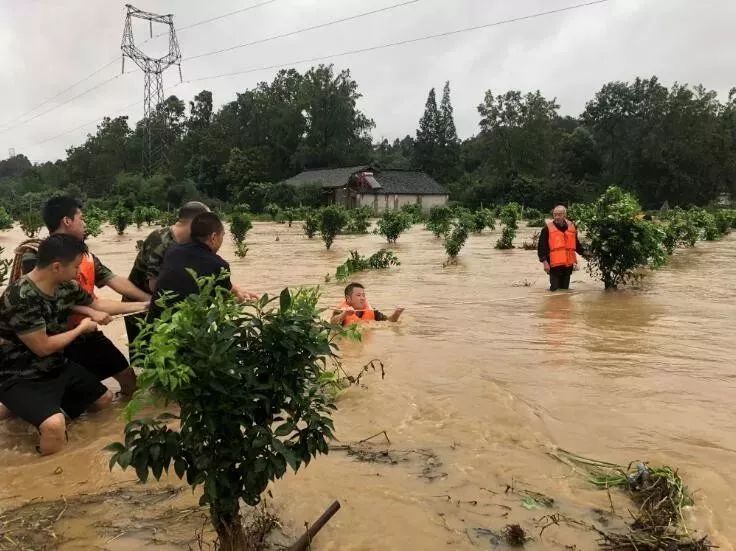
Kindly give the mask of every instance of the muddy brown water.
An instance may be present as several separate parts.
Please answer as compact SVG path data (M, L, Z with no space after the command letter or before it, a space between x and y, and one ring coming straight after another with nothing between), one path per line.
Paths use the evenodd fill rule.
M696 506L686 511L686 522L724 549L733 551L736 540L736 416L733 401L736 390L733 331L736 320L736 237L677 252L667 267L649 276L635 289L607 293L581 269L572 276L574 292L551 294L534 252L522 250L500 251L493 249L499 230L471 236L456 265L445 267L441 242L417 225L391 247L401 259L401 267L358 275L374 307L387 311L400 304L408 308L399 324L380 324L365 331L363 343L344 343L342 351L347 369L356 373L369 359L380 358L386 365L385 381L373 372L364 378L365 388L352 388L340 395L335 422L341 442L355 442L385 429L391 441L388 461L362 462L338 450L272 486L271 506L281 517L284 531L295 537L333 501L340 500L342 508L312 545L318 550L431 549L493 549L495 536L507 523L519 522L533 538L527 549L596 549L596 535L580 525L560 523L539 531L548 521L541 517L555 512L601 527L622 525L604 512L611 510L607 493L592 489L583 478L547 454L557 446L586 456L626 464L637 459L675 466L696 495ZM139 491L133 472L108 471L105 445L119 438L123 427L118 403L114 409L73 423L68 448L56 457L40 458L33 453L34 432L19 421L0 422L0 512L34 500L56 500L123 487ZM245 260L236 259L229 241L221 254L232 262L235 280L248 289L277 293L285 286L322 284L324 306L339 302L343 285L323 279L355 249L367 255L386 245L378 235L339 236L329 252L319 239L308 240L297 227L257 222L248 237L249 252ZM78 515L66 511L55 525L53 549L140 549L156 542L159 549L186 548L203 517L189 514L197 499L187 490L168 499L144 504L108 499ZM110 229L88 244L115 273L127 275L135 253L135 242L147 234L147 228L118 237ZM521 506L524 490L540 492L555 499L553 508L528 510ZM126 343L123 324L118 320L104 330L123 349ZM8 252L22 237L16 230L0 234L0 243ZM623 517L632 504L614 494L615 514ZM146 510L163 519L157 527L142 521ZM375 437L370 449L380 452L388 446ZM173 475L159 486L182 486ZM517 246L535 230L521 229Z

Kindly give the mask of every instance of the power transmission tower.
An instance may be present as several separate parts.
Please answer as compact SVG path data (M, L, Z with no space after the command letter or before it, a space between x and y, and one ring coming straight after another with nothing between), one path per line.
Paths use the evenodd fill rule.
M125 56L135 62L144 73L144 121L143 170L146 175L152 175L165 159L164 138L166 127L165 115L160 107L164 100L163 82L162 73L171 65L178 65L181 82L181 54L174 27L172 14L160 15L139 10L130 4L126 4L127 12L121 46L122 54L122 68L124 73ZM159 58L150 57L135 45L132 24L133 17L149 21L150 39L153 39L153 22L168 25L169 46L167 54Z

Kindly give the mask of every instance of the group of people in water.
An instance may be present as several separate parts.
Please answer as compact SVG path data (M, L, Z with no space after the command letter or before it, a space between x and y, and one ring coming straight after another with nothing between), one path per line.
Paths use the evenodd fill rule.
M101 381L116 378L122 396L130 396L136 388L136 374L126 357L98 327L109 324L114 316L124 315L129 344L135 340L139 332L141 318L155 322L162 312L159 298L166 294L172 297L169 305L199 292L191 269L200 277L227 274L217 280L217 284L231 291L239 301L255 300L259 296L234 284L229 278L230 266L218 253L225 238L224 223L201 202L189 202L180 208L177 221L171 226L152 231L139 248L132 270L127 278L115 274L85 246L85 226L82 203L73 197L60 195L49 200L42 209L42 216L50 235L45 240L27 240L18 249L9 284L0 298L0 419L16 416L36 426L41 437L37 450L44 455L58 452L65 445L67 421L87 412L102 409L112 404L113 394ZM571 274L577 263L577 253L587 256L579 242L574 224L567 220L565 206L554 208L553 219L541 232L538 251L539 259L550 276L550 290L568 289ZM397 308L389 316L370 306L363 284L352 282L345 288L344 299L333 311L330 322L343 325L376 321L397 322L405 309ZM105 286L120 294L122 301L100 299L94 290Z
M231 282L229 264L217 254L225 238L224 223L201 202L188 202L179 209L177 223L152 231L139 248L132 270L127 278L115 274L85 246L85 223L82 203L72 196L58 196L49 200L42 209L42 217L50 234L45 240L27 240L18 249L9 284L0 298L0 419L16 416L37 427L39 434L38 452L43 455L56 453L63 448L67 439L67 421L89 411L104 409L113 402L113 394L101 381L116 378L122 396L130 396L136 388L136 375L127 358L99 328L111 322L114 316L124 315L129 344L138 336L141 317L154 322L162 312L158 299L165 294L172 297L169 305L199 291L190 269L200 276L228 274L218 279L217 284L231 291L239 301L256 300L258 295ZM398 321L404 309L398 308L389 316L370 307L362 284L352 283L346 287L344 300L334 310L331 322L343 325L373 321ZM122 301L100 299L94 290L105 286L120 294Z

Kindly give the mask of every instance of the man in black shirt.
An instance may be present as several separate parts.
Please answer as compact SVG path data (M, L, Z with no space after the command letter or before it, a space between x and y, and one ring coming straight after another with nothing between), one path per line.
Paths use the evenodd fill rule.
M559 289L569 289L570 279L572 273L577 264L576 254L580 254L586 259L590 257L584 250L578 238L577 231L573 223L566 219L566 207L559 205L553 209L553 221L548 223L541 231L538 241L538 257L550 279L550 290L555 291Z
M154 319L160 315L163 309L154 303L167 292L173 294L172 303L183 300L188 296L199 292L197 283L187 270L193 270L200 277L219 275L224 272L229 275L219 281L218 285L230 290L241 300L258 299L257 295L240 289L232 284L229 277L230 265L217 254L223 242L225 233L224 226L216 214L206 211L194 217L191 224L191 242L183 244L174 245L166 252L157 282L148 319Z

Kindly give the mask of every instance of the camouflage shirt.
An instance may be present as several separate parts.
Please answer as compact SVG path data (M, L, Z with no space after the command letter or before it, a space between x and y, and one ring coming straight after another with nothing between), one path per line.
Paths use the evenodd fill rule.
M95 286L99 288L104 287L115 275L112 271L103 264L96 255L89 253L93 259L95 270ZM37 251L28 251L23 254L22 261L22 273L26 274L33 270L37 263Z
M152 278L157 278L160 272L165 253L171 246L176 244L173 233L170 227L166 227L152 231L142 245L135 259L134 264L129 276L129 280L140 289L148 293L152 292L148 287L148 280Z
M0 386L16 379L35 379L64 366L64 359L61 351L45 357L37 356L21 342L19 336L45 329L48 335L56 335L68 330L68 319L72 307L76 305L89 306L93 300L92 296L85 292L76 281L64 282L57 289L54 296L49 296L39 289L26 275L8 287L0 297L0 375Z

